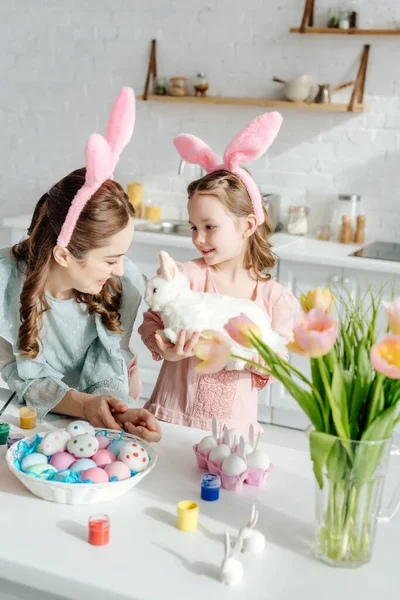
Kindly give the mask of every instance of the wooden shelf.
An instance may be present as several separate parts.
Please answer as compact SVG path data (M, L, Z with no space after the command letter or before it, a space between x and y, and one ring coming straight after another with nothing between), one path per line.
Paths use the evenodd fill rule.
M393 36L400 35L400 29L361 29L355 28L345 29L322 27L305 26L303 31L301 27L291 27L289 31L293 33L310 34L325 34L348 35L372 35Z
M258 98L232 97L208 96L204 97L186 96L178 96L160 95L148 94L147 101L180 103L207 104L236 105L248 106L271 107L293 108L309 110L339 112L347 112L349 109L347 104L331 103L322 104L303 102L293 102L286 100ZM355 104L354 108L354 112L363 112L369 109L367 106L362 104ZM137 100L145 100L142 94Z

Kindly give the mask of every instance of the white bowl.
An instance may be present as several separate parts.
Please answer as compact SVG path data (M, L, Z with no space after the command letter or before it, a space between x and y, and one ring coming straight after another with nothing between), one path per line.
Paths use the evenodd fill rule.
M6 453L6 461L10 470L30 492L39 497L49 501L74 505L83 504L94 504L109 501L119 497L128 492L147 476L155 466L157 461L157 454L152 446L143 440L125 432L122 439L135 441L145 448L151 460L147 469L128 479L120 481L99 484L67 483L43 480L27 474L16 468L14 462L19 444L24 441L28 443L34 441L36 435L29 436L12 445ZM112 430L96 428L96 431L107 432L112 440L120 438L120 432ZM46 432L42 432L39 436L43 438Z

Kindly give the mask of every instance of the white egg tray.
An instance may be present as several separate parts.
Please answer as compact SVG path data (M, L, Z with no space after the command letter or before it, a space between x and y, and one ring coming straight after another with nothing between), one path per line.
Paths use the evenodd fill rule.
M36 434L25 438L12 445L6 453L6 461L10 470L31 493L45 500L72 505L89 504L111 501L125 494L142 481L154 468L157 462L157 454L153 447L145 441L125 432L122 437L128 441L132 440L144 447L150 458L149 465L147 469L125 480L98 484L86 483L67 483L40 479L19 470L14 464L19 443L24 442L30 443L35 440ZM119 439L121 432L107 429L96 429L96 432L107 432L107 436L112 440ZM43 438L46 432L42 432L39 436Z

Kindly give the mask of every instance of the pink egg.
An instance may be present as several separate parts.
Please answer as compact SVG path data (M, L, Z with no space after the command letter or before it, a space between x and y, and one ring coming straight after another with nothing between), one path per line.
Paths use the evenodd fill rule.
M111 441L109 438L104 435L100 434L96 436L96 438L99 443L99 449L105 449L110 445Z
M60 471L62 470L69 469L72 464L76 462L76 458L67 452L63 451L64 452L57 452L52 456L50 460L50 464Z
M106 473L108 474L109 478L116 477L119 481L122 480L127 479L131 477L131 472L128 466L124 463L120 461L116 461L107 465L105 468Z
M114 454L110 451L106 449L100 449L92 456L92 460L95 462L98 467L104 467L109 464L117 460Z
M81 475L81 481L89 480L95 483L109 483L109 477L107 473L102 468L97 467L95 468L91 468L85 471Z

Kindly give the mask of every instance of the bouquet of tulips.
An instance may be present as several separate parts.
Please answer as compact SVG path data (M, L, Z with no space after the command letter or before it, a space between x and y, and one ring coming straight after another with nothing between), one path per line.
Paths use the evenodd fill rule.
M338 298L340 319L332 316L335 299L331 291L316 288L301 297L302 311L295 320L292 339L288 344L288 351L310 357L311 377L307 376L269 348L262 340L257 326L244 315L230 320L225 327L227 334L238 343L257 350L263 364L248 362L282 383L311 421L310 450L316 480L321 491L317 503L317 555L330 564L361 564L370 558L393 429L400 419L400 299L383 304L387 317L388 325L382 339L378 340L377 320L382 304L382 289L376 298L369 289L357 306L351 296ZM196 356L203 361L196 367L199 372L210 373L222 370L230 355L230 342L228 337L212 331L205 331L195 349Z

